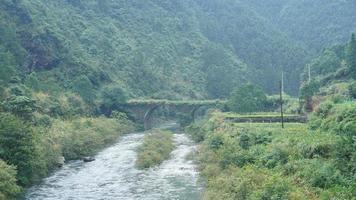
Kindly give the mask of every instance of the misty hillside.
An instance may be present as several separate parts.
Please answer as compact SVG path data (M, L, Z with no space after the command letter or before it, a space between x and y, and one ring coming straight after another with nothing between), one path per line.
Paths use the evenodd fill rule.
M277 91L281 68L288 74L286 88L288 93L295 95L298 91L300 74L311 55L325 46L346 40L350 34L356 13L352 12L354 4L350 1L334 1L326 4L322 1L299 4L294 1L278 1L281 3L258 4L253 1L235 1L231 0L215 1L186 0L182 1L160 1L156 0L144 1L84 1L76 0L46 1L38 0L34 1L24 0L17 1L3 0L1 7L1 51L9 56L5 62L8 68L6 77L20 75L24 80L31 72L42 83L46 83L41 89L51 91L71 90L82 93L74 86L80 83L92 89L93 93L106 85L118 84L133 96L140 97L146 96L164 98L225 98L234 86L249 81L259 84L268 92ZM306 21L297 13L305 12L304 6L308 8L306 18L316 13L311 19ZM332 7L342 11L333 13L333 20L328 19ZM321 13L320 6L330 8ZM322 41L313 39L317 35ZM350 12L344 12L346 6Z

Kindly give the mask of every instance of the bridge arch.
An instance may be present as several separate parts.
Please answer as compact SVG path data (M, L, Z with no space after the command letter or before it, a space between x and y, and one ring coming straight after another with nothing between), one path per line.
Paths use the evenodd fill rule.
M162 106L160 105L154 105L145 112L143 122L144 120L144 129L147 130L151 129L152 127L152 116L153 112L159 108L160 107Z
M188 100L182 101L160 100L150 100L131 100L124 104L122 106L125 111L133 115L136 120L143 122L145 130L152 128L152 115L158 108L163 107L169 108L171 110L179 112L184 113L190 114L192 120L196 120L196 114L199 109L206 106L211 107L216 107L221 104L227 102L223 100Z

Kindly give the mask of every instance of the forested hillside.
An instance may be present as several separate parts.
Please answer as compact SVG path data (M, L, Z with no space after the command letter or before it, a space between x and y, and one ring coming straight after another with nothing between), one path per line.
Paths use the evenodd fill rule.
M356 18L355 13L356 5L356 1L352 0L332 0L328 1L318 0L309 1L291 0L266 0L262 1L256 0L241 0L256 10L256 12L267 19L292 40L306 47L311 53L319 53L324 47L337 44L341 42L346 42L349 38L352 32L356 32Z
M296 95L299 87L299 76L308 60L312 57L310 53L330 44L342 41L349 36L355 16L352 5L348 7L346 14L343 8L352 2L336 2L325 5L321 2L315 2L312 6L303 4L299 5L292 1L283 1L279 4L269 4L229 0L219 1L205 1L195 0L173 1L95 1L65 0L57 1L2 0L0 7L1 21L1 47L4 84L12 77L18 75L23 82L30 77L40 83L36 89L52 93L68 90L78 93L88 102L93 102L99 99L97 91L114 85L120 87L132 97L176 98L222 98L227 96L236 85L249 81L259 84L269 93L276 91L281 69L287 72L286 92ZM304 7L308 7L308 13L320 12L317 16L321 23L311 19L307 26L299 26L308 15L302 19L295 17ZM333 21L326 18L328 10L321 12L318 5L339 8L340 12L333 12ZM307 37L315 37L321 34L325 35L320 42ZM293 21L298 30L286 29ZM336 26L337 32L332 29L329 36L327 28ZM325 29L313 29L317 23ZM260 10L266 7L271 9Z

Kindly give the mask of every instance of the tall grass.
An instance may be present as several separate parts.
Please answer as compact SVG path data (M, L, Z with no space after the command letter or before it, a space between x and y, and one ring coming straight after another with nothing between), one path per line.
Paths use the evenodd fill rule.
M62 155L68 160L78 159L84 156L92 155L102 148L115 142L122 135L134 130L134 127L132 123L126 120L120 120L102 117L97 118L79 118L77 119L64 121L60 120L54 120L51 127L47 132L43 132L45 137L42 137L42 145L44 154L46 154L46 158L53 166L58 157Z
M137 151L138 153L136 162L136 166L140 169L144 169L152 167L160 164L165 160L169 158L170 154L174 148L173 139L173 135L171 132L164 130L153 130L152 132L146 135L145 135L143 143L138 147Z

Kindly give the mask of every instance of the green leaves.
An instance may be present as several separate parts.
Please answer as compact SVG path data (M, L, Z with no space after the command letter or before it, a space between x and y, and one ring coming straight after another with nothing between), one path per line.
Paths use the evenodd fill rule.
M255 86L251 84L247 84L240 87L237 87L231 95L230 100L229 98L228 106L232 111L237 112L242 112L240 113L263 111L265 102L267 101L267 97L261 88L257 86Z
M35 101L30 98L26 96L17 96L13 95L5 101L3 105L4 105L5 110L12 113L17 116L25 120L31 121L30 120L32 119L32 115L33 113L36 109Z
M0 157L6 161L10 164L17 166L18 172L17 178L20 184L25 186L36 181L46 173L45 167L43 162L39 158L39 154L38 150L36 146L36 136L32 129L26 124L14 116L9 114L0 114Z
M16 181L16 168L13 166L7 165L4 161L0 159L0 200L8 200L15 199L16 195L20 193L21 189L17 184Z
M354 79L356 79L356 35L354 34L352 34L352 36L347 48L347 60L350 70L351 74Z

